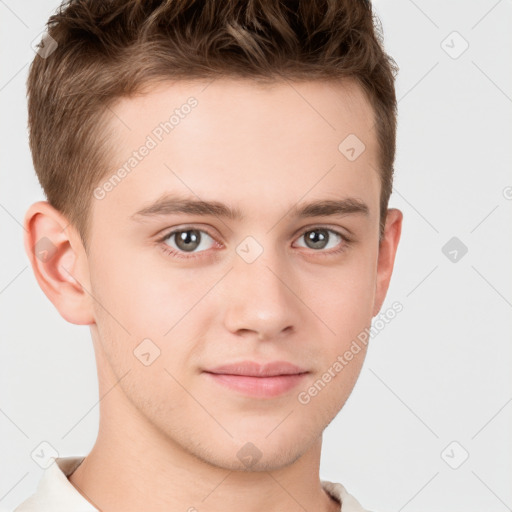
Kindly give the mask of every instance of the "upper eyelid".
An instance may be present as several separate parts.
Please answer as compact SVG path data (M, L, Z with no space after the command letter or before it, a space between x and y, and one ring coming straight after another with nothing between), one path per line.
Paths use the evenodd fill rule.
M160 240L164 240L170 237L170 236L179 232L193 230L200 231L205 233L212 238L215 238L210 232L208 229L203 228L199 228L195 226L190 226L184 225L186 226L176 228L172 228L159 238Z

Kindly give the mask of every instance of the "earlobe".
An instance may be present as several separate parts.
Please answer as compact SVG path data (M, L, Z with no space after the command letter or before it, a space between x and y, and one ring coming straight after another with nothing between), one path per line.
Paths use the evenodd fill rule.
M75 231L66 218L46 201L40 201L31 205L27 211L24 220L24 243L25 251L29 259L37 282L47 297L54 305L64 319L71 323L81 325L88 325L94 323L92 305L87 286L89 282L87 258L79 237L75 235Z
M401 234L403 215L401 211L393 208L388 210L386 220L385 229L382 241L380 243L377 267L376 288L373 315L374 317L379 313L387 293L393 269L396 254Z

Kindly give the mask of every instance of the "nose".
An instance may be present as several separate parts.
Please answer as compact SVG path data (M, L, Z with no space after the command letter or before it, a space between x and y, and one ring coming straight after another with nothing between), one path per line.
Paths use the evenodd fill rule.
M227 288L224 323L227 330L237 335L260 340L276 340L297 330L301 317L305 313L300 309L301 301L294 293L294 283L292 273L283 260L279 262L277 257L269 256L270 250L266 250L256 261L249 263L240 258L235 258L234 266L225 284Z

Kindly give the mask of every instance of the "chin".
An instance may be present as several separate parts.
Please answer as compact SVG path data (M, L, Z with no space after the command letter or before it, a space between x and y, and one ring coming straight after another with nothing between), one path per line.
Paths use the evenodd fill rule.
M276 446L272 443L264 445L253 443L248 441L244 443L236 442L232 444L227 443L220 446L210 447L206 450L200 450L196 455L205 462L209 464L226 470L246 472L256 472L273 471L281 469L292 464L301 457L305 449L303 446L293 443L286 445L280 444Z
M252 472L275 471L294 463L305 453L322 433L307 433L306 429L298 426L294 429L285 427L286 419L281 426L274 421L269 429L266 422L255 425L248 429L238 428L236 432L229 430L233 437L229 437L227 433L218 432L214 439L206 434L200 435L201 440L190 447L190 438L185 440L185 449L206 463L226 470Z

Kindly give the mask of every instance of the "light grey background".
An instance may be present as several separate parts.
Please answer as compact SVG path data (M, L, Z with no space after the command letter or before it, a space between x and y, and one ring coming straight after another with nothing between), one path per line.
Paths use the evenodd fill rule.
M398 63L397 94L399 101L399 123L395 186L390 205L404 211L404 226L392 282L383 311L397 300L405 309L373 339L358 383L342 411L325 431L321 478L342 483L366 508L377 511L506 511L512 508L512 369L512 266L512 172L512 2L508 0L463 1L377 0L373 5L383 25L385 47ZM30 455L45 440L57 449L60 456L87 454L94 442L98 426L98 392L93 351L88 327L68 324L38 287L23 248L23 217L30 203L44 198L34 173L28 145L25 88L28 66L34 55L31 44L59 2L0 0L0 218L2 263L0 267L1 356L0 441L0 509L11 510L34 491L43 471ZM456 236L469 250L455 262L451 246L443 254L442 247Z

